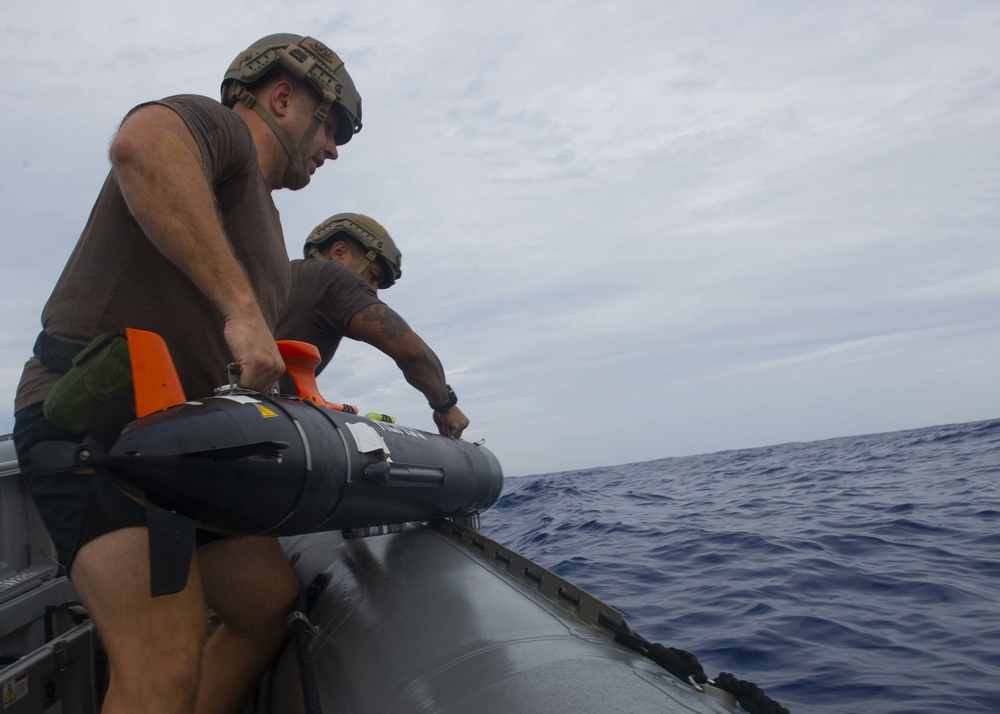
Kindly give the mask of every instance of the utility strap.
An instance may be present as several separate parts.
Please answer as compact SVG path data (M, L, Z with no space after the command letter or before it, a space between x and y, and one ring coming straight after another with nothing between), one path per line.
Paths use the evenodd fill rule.
M307 616L327 585L330 577L325 573L319 573L308 586L301 589L293 611L289 617L289 624L293 632L294 643L299 666L303 698L306 714L322 714L322 710L309 643L308 633L316 634L316 630L309 621Z
M53 337L43 330L39 334L33 347L34 356L47 368L61 374L67 373L73 366L72 360L86 346L63 341Z
M303 170L303 162L287 134L270 113L259 103L251 92L244 86L237 86L234 93L237 98L256 113L270 128L285 150L295 171L299 172Z

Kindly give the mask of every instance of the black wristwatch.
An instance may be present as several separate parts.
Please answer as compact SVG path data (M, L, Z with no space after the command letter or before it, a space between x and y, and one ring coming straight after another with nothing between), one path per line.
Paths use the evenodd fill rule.
M457 397L451 386L446 384L446 388L448 396L448 400L443 404L439 405L435 405L428 402L429 405L435 412L443 414L455 407L458 401Z

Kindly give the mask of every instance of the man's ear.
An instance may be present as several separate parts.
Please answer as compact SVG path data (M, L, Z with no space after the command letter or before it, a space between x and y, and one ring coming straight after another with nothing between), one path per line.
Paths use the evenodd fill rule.
M351 249L344 241L339 240L330 247L330 255L336 260L342 260L351 254Z
M344 262L350 255L350 249L346 242L338 240L331 245L328 253L329 259Z
M270 112L277 118L282 117L288 114L294 89L289 81L285 79L280 79L272 86L269 94L270 102Z

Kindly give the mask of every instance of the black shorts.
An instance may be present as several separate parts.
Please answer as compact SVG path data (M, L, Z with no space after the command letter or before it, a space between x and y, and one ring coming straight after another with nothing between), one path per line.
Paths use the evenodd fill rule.
M44 418L42 404L38 403L16 413L13 436L22 475L27 481L28 490L55 545L59 564L68 572L79 549L84 545L102 535L123 528L135 526L146 526L146 509L112 484L108 478L101 478L94 474L83 475L66 473L46 474L34 474L30 456L31 447L41 442L54 441L80 443L83 438L74 436L51 425ZM230 537L220 533L198 529L196 533L196 543L200 545Z

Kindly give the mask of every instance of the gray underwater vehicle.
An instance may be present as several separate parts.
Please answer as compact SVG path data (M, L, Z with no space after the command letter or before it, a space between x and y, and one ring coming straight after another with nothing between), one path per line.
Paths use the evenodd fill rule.
M141 488L150 505L184 521L219 522L221 531L278 535L304 590L291 625L295 636L264 677L245 714L312 714L319 711L351 714L609 712L652 714L733 712L737 700L749 711L786 712L750 684L722 674L712 686L691 655L647 642L630 630L622 614L547 570L475 531L479 513L497 501L503 479L498 461L485 447L330 409L308 381L296 397L257 394L234 390L185 404L172 389L141 405L137 378L136 419L109 444L48 453L53 469L66 468L65 460L94 459L113 470L126 489ZM53 547L26 490L10 437L0 437L0 694L3 714L92 714L99 711L105 665L96 629L52 555ZM183 587L184 571L163 563L150 582L154 595ZM165 477L179 468L202 477L185 484ZM228 488L205 488L206 483L220 481Z

